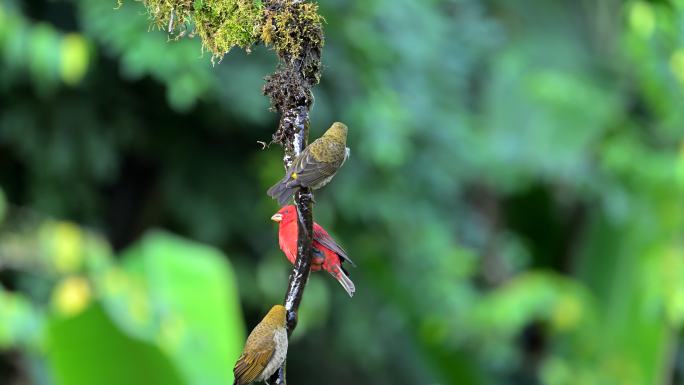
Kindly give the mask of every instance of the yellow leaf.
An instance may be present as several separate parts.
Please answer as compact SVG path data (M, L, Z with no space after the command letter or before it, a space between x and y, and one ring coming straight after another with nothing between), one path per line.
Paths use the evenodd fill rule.
M563 331L573 329L581 321L583 313L582 305L576 296L569 295L563 295L556 303L551 317L552 325L559 330Z
M669 62L671 70L675 76L682 86L684 86L684 49L677 49L672 55Z
M89 303L92 296L90 285L84 277L75 276L65 278L58 283L53 292L52 299L52 303L55 309L59 314L67 317L77 315L85 309Z
M637 1L632 4L629 14L629 22L633 30L643 37L650 37L655 29L656 21L656 17L653 9L651 5L644 1Z
M69 85L75 85L81 82L88 69L88 48L86 40L79 34L72 33L64 36L62 40L60 73L63 81Z
M65 273L75 272L80 268L83 262L83 234L78 226L69 222L58 222L51 227L51 231L49 232L51 249L50 251L54 258L54 265L58 272Z

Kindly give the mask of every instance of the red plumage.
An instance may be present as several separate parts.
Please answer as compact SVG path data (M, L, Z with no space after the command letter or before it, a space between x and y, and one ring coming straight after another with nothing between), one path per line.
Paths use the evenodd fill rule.
M354 264L349 258L343 248L335 242L325 229L314 222L313 251L311 271L325 270L333 276L340 283L350 296L353 296L355 289L354 283L350 280L348 272L342 266L342 262L346 261L354 266ZM297 240L298 236L297 213L295 206L291 205L286 205L270 218L279 223L279 244L281 249L285 254L288 260L293 264L295 263L297 254Z

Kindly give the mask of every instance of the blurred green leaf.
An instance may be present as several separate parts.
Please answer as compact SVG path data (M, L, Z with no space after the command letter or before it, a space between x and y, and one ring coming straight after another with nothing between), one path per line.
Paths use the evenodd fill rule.
M40 344L43 334L43 327L44 323L43 316L30 301L30 299L20 294L11 293L6 291L0 287L0 350L6 349L26 347L37 348Z
M530 271L518 276L513 280L487 295L478 305L473 315L473 321L481 325L486 325L487 333L499 333L510 336L529 322L545 320L555 331L566 332L584 325L592 325L596 322L595 307L591 298L586 289L574 282L552 273L540 271Z
M99 305L93 305L88 310L73 318L55 319L51 320L48 329L47 355L56 385L91 385L95 384L108 385L145 385L154 384L177 385L185 384L179 371L168 357L157 347L152 344L129 337L120 331Z
M0 59L4 61L13 73L7 74L0 74L0 79L11 83L21 79L21 75L29 75L35 87L40 93L53 92L58 86L60 80L71 86L78 84L86 74L91 52L87 48L88 43L82 34L75 33L63 34L52 26L46 23L34 23L25 17L12 6L12 2L6 2L0 5Z
M244 328L234 275L226 257L215 249L162 232L151 232L124 253L123 271L112 270L114 282L109 285L105 301L107 309L124 329L155 343L169 356L189 384L223 384L232 382L232 367L240 354L244 341ZM132 287L137 288L125 295L122 303L119 290L126 290Z
M80 35L76 34L68 34L62 39L61 50L61 61L60 74L63 81L69 85L74 85L80 82L83 78L88 70L89 59L89 53L86 40Z

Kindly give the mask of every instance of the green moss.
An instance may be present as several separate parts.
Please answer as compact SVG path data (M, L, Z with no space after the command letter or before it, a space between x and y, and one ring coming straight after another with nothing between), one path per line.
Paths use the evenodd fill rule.
M281 57L291 59L301 57L305 49L320 50L323 44L322 22L325 20L318 13L318 5L314 3L299 3L293 4L289 1L280 1L264 10L264 20L260 38L268 45L272 45Z
M213 58L220 58L234 46L239 46L249 51L250 47L261 40L266 44L273 47L284 62L291 62L295 59L300 59L305 63L305 67L311 67L310 73L317 73L317 64L323 42L322 24L324 20L318 13L318 4L308 2L294 2L290 0L270 0L266 8L259 0L141 0L146 7L155 28L171 32L177 31L184 36L187 31L199 35L204 49L212 53Z
M213 58L220 58L234 46L238 46L249 51L250 46L258 42L262 30L263 6L260 0L141 0L147 8L153 24L156 28L172 32L178 29L183 35L188 29L193 34L199 35L203 48L212 53Z
M202 41L204 48L213 53L214 57L219 57L226 53L234 46L238 46L249 51L250 46L258 42L261 29L261 24L263 9L261 2L252 0L197 0L196 3L201 3L195 10L195 28Z
M170 25L173 30L174 29L188 25L191 19L193 12L193 0L141 0L147 9L149 15L154 27L158 29L168 31Z
M319 82L320 76L320 60L323 43L322 23L324 19L318 14L318 6L314 3L294 3L290 0L276 0L269 2L264 11L264 16L261 33L261 39L266 44L274 48L281 60L281 64L276 72L267 78L263 89L264 93L270 97L272 109L284 114L288 112L308 110L313 102L311 87ZM282 132L282 126L273 138L277 142L281 142L282 138L290 137L292 133Z

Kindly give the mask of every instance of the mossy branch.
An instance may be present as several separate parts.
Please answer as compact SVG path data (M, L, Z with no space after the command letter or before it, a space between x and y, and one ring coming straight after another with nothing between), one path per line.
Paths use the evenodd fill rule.
M272 109L281 114L278 128L273 136L273 140L281 144L285 149L284 164L286 170L308 143L309 125L309 111L313 103L311 88L320 81L320 60L323 43L322 18L318 15L317 5L293 0L272 0L265 3L265 16L262 31L262 40L276 49L280 62L277 72L267 78L263 91L271 100ZM298 310L310 272L312 253L313 229L313 193L308 189L303 188L294 196L298 214L298 244L297 258L289 280L285 301L285 306L288 311L288 335L296 328ZM285 364L267 382L273 385L284 385L286 381Z
M286 169L308 144L309 112L313 102L312 87L320 81L321 53L324 40L322 27L323 19L318 13L318 4L295 0L140 0L147 8L154 25L171 33L178 29L183 34L189 30L200 37L203 48L213 53L212 59L220 58L236 45L249 51L252 45L262 42L274 49L279 58L279 65L275 73L267 77L263 92L271 99L271 109L280 114L279 125L272 139L284 147L284 165ZM298 213L298 246L297 257L290 277L284 302L288 313L287 326L290 336L296 326L298 310L309 275L311 266L313 233L313 195L309 189L301 188L294 197ZM270 384L285 385L285 364L268 380Z

